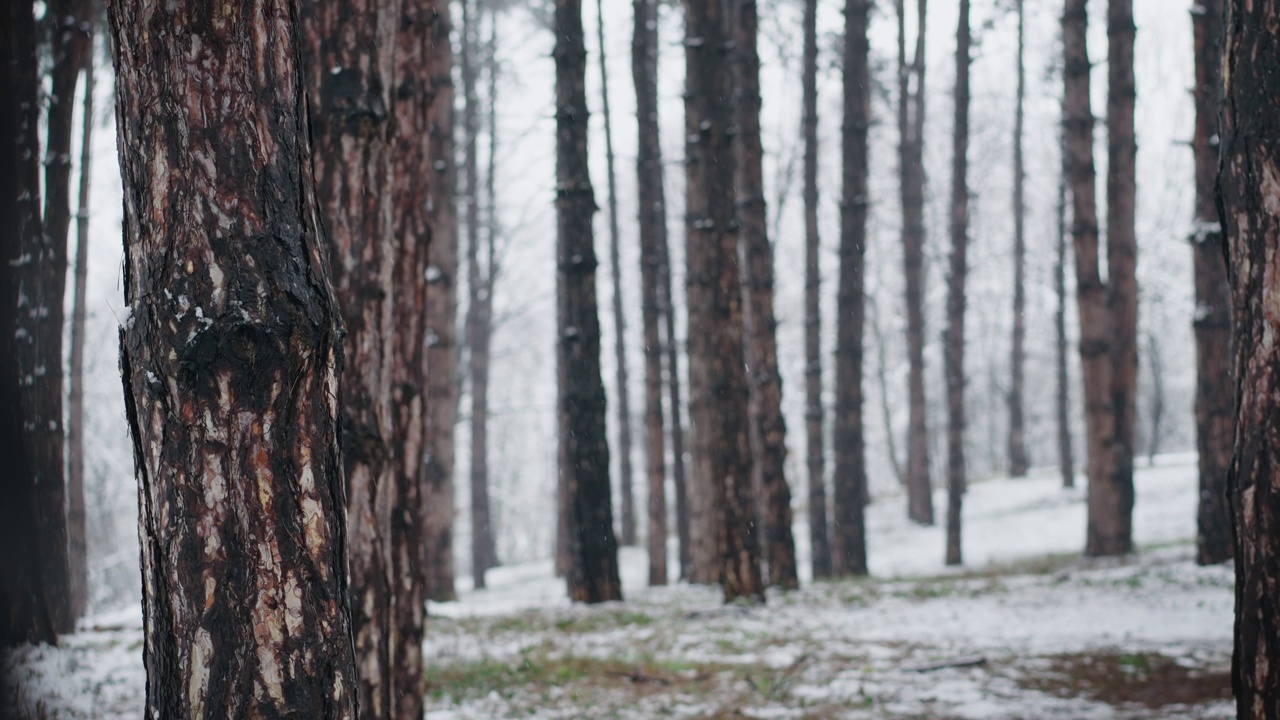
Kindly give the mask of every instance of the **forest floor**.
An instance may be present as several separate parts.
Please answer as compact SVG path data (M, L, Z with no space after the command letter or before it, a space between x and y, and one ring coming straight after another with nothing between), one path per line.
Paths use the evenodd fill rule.
M429 717L442 719L535 718L1027 718L1120 719L1233 718L1229 675L1233 601L1231 565L1201 568L1192 563L1196 482L1194 456L1169 456L1138 472L1134 525L1139 551L1128 558L1090 561L1079 556L1084 534L1084 491L1061 489L1055 476L974 481L966 498L964 535L968 566L943 569L943 529L918 527L903 520L905 502L898 496L877 497L868 510L872 579L805 583L800 591L770 594L765 606L722 605L717 589L684 585L648 589L645 554L629 547L621 553L626 602L588 608L571 606L548 561L491 570L487 590L462 589L460 602L431 605L426 649ZM27 648L6 657L6 676L19 679L4 695L56 718L138 718L144 688L138 611L93 620L57 648ZM802 524L796 526L801 556L807 555Z

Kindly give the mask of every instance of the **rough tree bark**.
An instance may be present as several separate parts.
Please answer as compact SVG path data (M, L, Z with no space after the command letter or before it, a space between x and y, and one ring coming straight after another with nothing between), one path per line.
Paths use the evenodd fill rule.
M1056 341L1055 346L1056 368L1056 413L1059 468L1064 488L1073 488L1075 484L1075 463L1071 425L1071 412L1068 343L1066 320L1067 296L1066 277L1067 255L1066 244L1067 186L1065 169L1059 176L1057 204L1057 231L1054 273L1054 285L1056 300L1054 319Z
M815 578L829 577L833 568L828 534L824 452L824 415L822 399L820 239L818 225L817 59L818 55L816 24L817 0L805 0L803 26L803 106L802 131L804 146L803 175L803 198L805 221L805 386L806 454L808 477L808 515L810 534L812 571Z
M965 381L964 368L967 253L970 197L967 185L969 126L970 25L970 0L960 0L956 40L952 177L952 191L950 213L951 252L948 279L947 317L948 325L944 335L944 357L948 416L947 443L948 506L946 524L946 564L957 565L962 563L961 523L962 500L966 487L964 442L965 426Z
M867 574L866 536L864 512L867 484L863 414L863 343L865 316L864 260L867 240L869 131L871 106L868 29L871 0L847 0L845 7L845 36L843 74L844 105L842 167L843 185L841 207L840 273L837 301L836 396L833 436L835 467L833 478L832 568L835 575L863 575Z
M197 1L150 5L114 0L108 3L115 58L120 157L125 193L125 291L130 316L121 334L123 375L139 485L148 717L356 717L357 693L348 592L346 536L337 397L342 356L340 315L328 272L328 250L312 175L298 5L292 1L246 0L220 5L216 14Z
M735 93L734 116L737 128L735 188L741 258L744 263L743 307L747 363L750 370L750 440L753 452L754 487L759 494L760 522L763 529L763 555L768 565L768 584L788 590L799 587L792 525L791 492L785 476L786 428L782 410L782 379L778 368L774 290L773 250L768 239L760 122L760 63L757 48L757 8L755 0L733 0L731 37L733 45Z
M764 596L756 531L748 410L750 388L744 365L745 347L734 187L736 165L734 81L730 58L733 51L729 2L685 0L686 30L686 75L687 253L690 383L700 498L707 512L696 516L715 549L714 556L725 601L745 598L763 602Z
M1234 449L1228 480L1235 532L1236 608L1233 686L1239 719L1272 720L1280 717L1280 621L1276 603L1280 545L1276 527L1280 496L1280 412L1276 412L1280 389L1280 358L1273 340L1280 328L1280 308L1274 300L1280 289L1280 264L1274 252L1280 239L1280 136L1276 123L1280 84L1280 5L1230 0L1226 5L1219 195L1219 215L1224 225L1235 332L1235 394L1238 410Z
M1024 131L1024 106L1026 91L1025 54L1025 0L1017 0L1017 58L1016 62L1017 82L1015 111L1013 156L1014 164L1013 214L1014 218L1014 273L1013 326L1010 363L1010 374L1008 446L1009 476L1025 477L1030 465L1026 444L1024 410L1025 344L1026 331L1025 312L1026 295L1025 284L1025 178L1023 145Z
M645 441L646 453L649 585L666 585L668 581L667 552L667 511L665 487L665 449L662 368L663 363L661 273L664 253L659 251L659 244L666 245L666 219L658 115L657 61L658 57L658 0L633 0L634 21L632 49L632 74L636 92L638 129L637 182L639 201L638 217L642 290L642 316L645 362Z
M572 563L566 580L572 601L592 603L621 599L616 540L613 531L608 445L605 426L606 402L600 367L600 330L595 289L596 260L591 219L597 209L587 167L588 114L585 87L586 52L580 0L555 0L555 30L557 157L558 402L560 419L560 472L568 498L569 553Z
M925 242L924 209L926 176L923 161L923 136L925 105L925 56L926 0L917 0L917 31L913 61L907 65L905 0L897 0L899 91L898 119L900 142L899 149L904 275L905 279L908 355L909 415L907 473L908 517L919 524L932 525L934 520L929 462L929 440L924 375L925 326L924 322Z
M1226 474L1230 464L1234 426L1234 402L1230 391L1231 373L1231 304L1224 254L1222 229L1215 203L1218 154L1218 114L1221 95L1221 42L1223 27L1223 0L1202 0L1192 9L1196 76L1194 92L1196 122L1193 143L1196 172L1195 228L1192 238L1195 277L1196 311L1193 323L1196 337L1197 383L1195 405L1200 478L1197 520L1197 563L1213 564L1225 561L1233 555L1230 509L1226 493Z

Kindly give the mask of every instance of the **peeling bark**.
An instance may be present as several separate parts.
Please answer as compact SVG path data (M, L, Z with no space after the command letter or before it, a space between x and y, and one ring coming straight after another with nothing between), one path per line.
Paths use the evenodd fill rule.
M969 191L967 184L969 132L970 70L970 0L960 0L956 47L956 81L954 95L953 155L952 166L952 192L950 214L950 232L952 245L949 268L947 309L948 325L944 335L945 374L947 391L948 505L946 525L946 562L949 566L962 564L961 517L963 496L966 490L965 447L965 375L964 366L967 256L969 224Z

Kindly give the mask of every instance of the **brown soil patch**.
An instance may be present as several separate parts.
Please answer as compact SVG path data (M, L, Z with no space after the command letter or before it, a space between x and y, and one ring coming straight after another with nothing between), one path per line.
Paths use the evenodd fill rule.
M1062 654L1049 659L1049 669L1043 673L1023 675L1018 681L1024 686L1061 697L1086 697L1115 706L1136 704L1155 709L1176 705L1195 705L1231 699L1232 693L1229 668L1205 668L1189 667L1169 657L1156 653L1123 654L1119 653Z

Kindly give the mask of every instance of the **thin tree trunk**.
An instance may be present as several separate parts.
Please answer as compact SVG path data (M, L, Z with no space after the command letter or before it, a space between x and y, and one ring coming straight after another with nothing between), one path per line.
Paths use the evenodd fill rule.
M32 340L20 319L29 313L18 303L32 259L25 253L43 234L40 211L38 65L33 8L30 2L9 2L0 14L0 94L7 100L0 104L0 225L0 441L7 469L0 477L6 501L0 504L0 534L5 550L0 556L0 646L12 646L23 642L56 643L58 630L52 608L58 597L48 593L42 575L47 563L58 561L57 548L45 544L38 518L46 502L34 471L35 454L30 447L27 427L29 420L19 353L27 352Z
M947 304L948 326L944 336L948 416L948 494L946 562L949 566L962 564L961 521L962 501L966 486L964 441L965 427L965 377L964 368L967 253L970 197L967 185L967 159L969 140L970 0L960 0L955 59L956 67L950 230L952 246L948 279L948 297Z
M632 71L637 100L638 146L637 162L638 212L642 290L642 318L645 358L645 431L648 525L649 585L666 585L668 581L667 552L667 511L665 487L665 449L662 370L663 358L662 327L663 311L660 280L664 253L659 250L659 244L666 245L666 220L658 116L657 64L658 59L657 0L633 0L634 19L632 53Z
M606 402L600 367L600 330L595 289L596 260L591 219L597 209L587 167L588 114L585 87L587 55L581 13L581 0L556 0L555 12L557 113L557 150L558 402L562 431L560 438L560 471L567 493L571 567L567 577L569 596L575 602L594 603L621 599L616 540L613 532L608 443L606 435Z
M877 371L876 380L880 388L880 406L885 435L885 451L895 478L899 484L905 483L905 475L898 455L892 409L889 393L888 374L888 366L885 337L880 325L879 307L872 302L870 306L872 340L876 349L877 363Z
M742 287L738 256L738 222L735 212L734 182L736 175L734 80L729 57L732 51L728 3L686 1L686 133L689 319L690 382L700 498L706 510L698 519L712 545L725 602L743 598L764 602L756 522L748 412L750 388L744 367L745 352Z
M437 602L455 600L453 548L455 428L458 398L455 318L457 311L458 232L455 201L456 171L454 160L454 88L452 78L453 55L450 40L451 25L448 0L431 0L433 6L416 20L429 24L423 66L432 83L427 111L428 157L433 174L428 186L427 216L430 229L429 265L426 277L426 349L427 364L425 424L427 443L423 502L427 511L426 564L426 597Z
M1066 285L1067 187L1065 166L1059 177L1057 205L1058 219L1054 283L1057 302L1054 317L1056 341L1055 349L1056 361L1056 406L1059 467L1064 488L1073 488L1075 484L1075 464L1071 426L1071 412L1068 343L1066 324L1067 290Z
M898 0L899 123L903 253L905 281L909 370L909 413L907 479L909 519L923 525L932 525L934 521L929 463L929 438L924 377L924 284L925 280L924 251L926 236L924 224L924 197L926 178L923 163L923 136L925 101L925 54L926 0L917 0L917 32L914 57L910 65L906 63L906 23L905 0Z
M292 2L242 0L213 17L204 3L176 2L163 7L113 0L109 4L115 58L120 157L125 191L125 293L131 314L121 336L125 397L140 488L147 717L356 717L358 683L352 645L338 398L342 327L328 271L328 246L312 178L299 6ZM138 32L145 27L168 27L165 33ZM217 95L188 90L217 87Z
M868 31L871 0L847 0L845 7L845 36L843 74L844 105L842 167L843 185L841 209L840 274L837 301L836 398L833 434L835 469L833 480L832 568L835 575L866 575L867 568L864 508L867 492L863 414L863 341L865 316L864 261L867 240L869 131L871 106Z
M786 589L798 588L798 581L792 525L791 494L785 475L786 427L781 408L782 380L778 367L773 290L774 281L773 254L767 232L766 202L764 196L760 119L759 58L757 48L757 10L755 0L735 0L732 28L736 92L735 115L738 132L735 185L741 255L745 265L743 307L747 363L750 370L750 435L763 534L763 554L768 566L768 584Z
M805 0L803 27L804 38L802 83L803 87L803 107L802 132L804 145L803 194L805 221L805 391L808 486L808 511L813 577L818 578L830 577L832 570L831 550L828 536L824 452L824 414L822 400L820 237L818 227L818 190L817 37L816 26L817 0Z
M597 22L598 58L601 77L601 104L605 139L611 274L613 289L613 309L615 333L616 369L615 379L618 399L617 412L619 427L619 452L621 511L621 544L627 546L637 545L632 466L631 462L632 438L630 419L629 386L625 344L625 318L621 277L616 180L609 99L604 24L604 0L597 0Z
M1233 683L1238 719L1269 720L1280 717L1280 616L1275 602L1280 553L1280 535L1275 530L1280 499L1280 411L1280 373L1273 339L1280 330L1280 319L1272 299L1280 289L1280 262L1275 253L1280 224L1275 208L1280 205L1280 138L1275 123L1280 91L1280 5L1232 0L1226 3L1220 178L1218 187L1219 213L1224 225L1235 331L1235 396L1239 402L1233 459L1227 481L1235 532L1235 631Z
M1025 284L1025 178L1023 145L1026 85L1024 54L1025 50L1025 13L1024 0L1017 0L1018 37L1017 42L1017 82L1014 139L1014 180L1013 203L1014 227L1014 281L1013 326L1010 368L1008 451L1009 473L1011 477L1025 477L1030 465L1025 439L1024 394L1025 339L1026 333L1025 310L1026 295Z
M664 345L668 378L669 404L671 415L672 474L676 505L677 534L679 549L680 577L687 581L694 581L694 564L689 483L687 479L684 453L686 444L685 430L682 418L683 406L680 389L679 348L675 327L675 311L672 288L669 240L665 222L665 201L662 200L663 222L661 234L658 239L659 267L658 279L660 290L662 318L665 329ZM655 162L660 170L660 156L655 155Z
M1163 360L1159 340L1153 333L1147 332L1146 337L1146 356L1151 377L1152 394L1149 409L1149 426L1147 441L1147 457L1149 465L1153 465L1163 439L1163 429L1165 410L1165 394Z
M501 227L497 207L496 182L498 145L497 140L497 117L496 108L498 96L497 25L498 6L490 1L486 8L490 18L486 57L488 79L486 104L488 139L485 178L485 231L483 291L479 305L481 311L476 330L479 350L472 360L483 365L483 386L483 392L474 396L484 400L484 421L482 430L484 466L483 480L486 511L483 554L487 571L499 565L494 538L496 534L492 523L492 502L487 500L489 492L488 453L488 381L492 355L492 339L495 325L493 308L497 281L500 271L496 257L496 246Z
M1230 558L1233 552L1230 510L1226 493L1226 474L1229 467L1234 429L1234 399L1230 390L1232 350L1230 291L1224 259L1223 235L1215 200L1218 165L1218 116L1221 93L1221 41L1223 29L1223 0L1201 0L1193 11L1196 73L1195 89L1196 123L1193 144L1196 167L1195 231L1192 236L1195 277L1196 309L1194 320L1197 354L1197 384L1195 405L1200 479L1197 519L1197 563L1214 565Z

